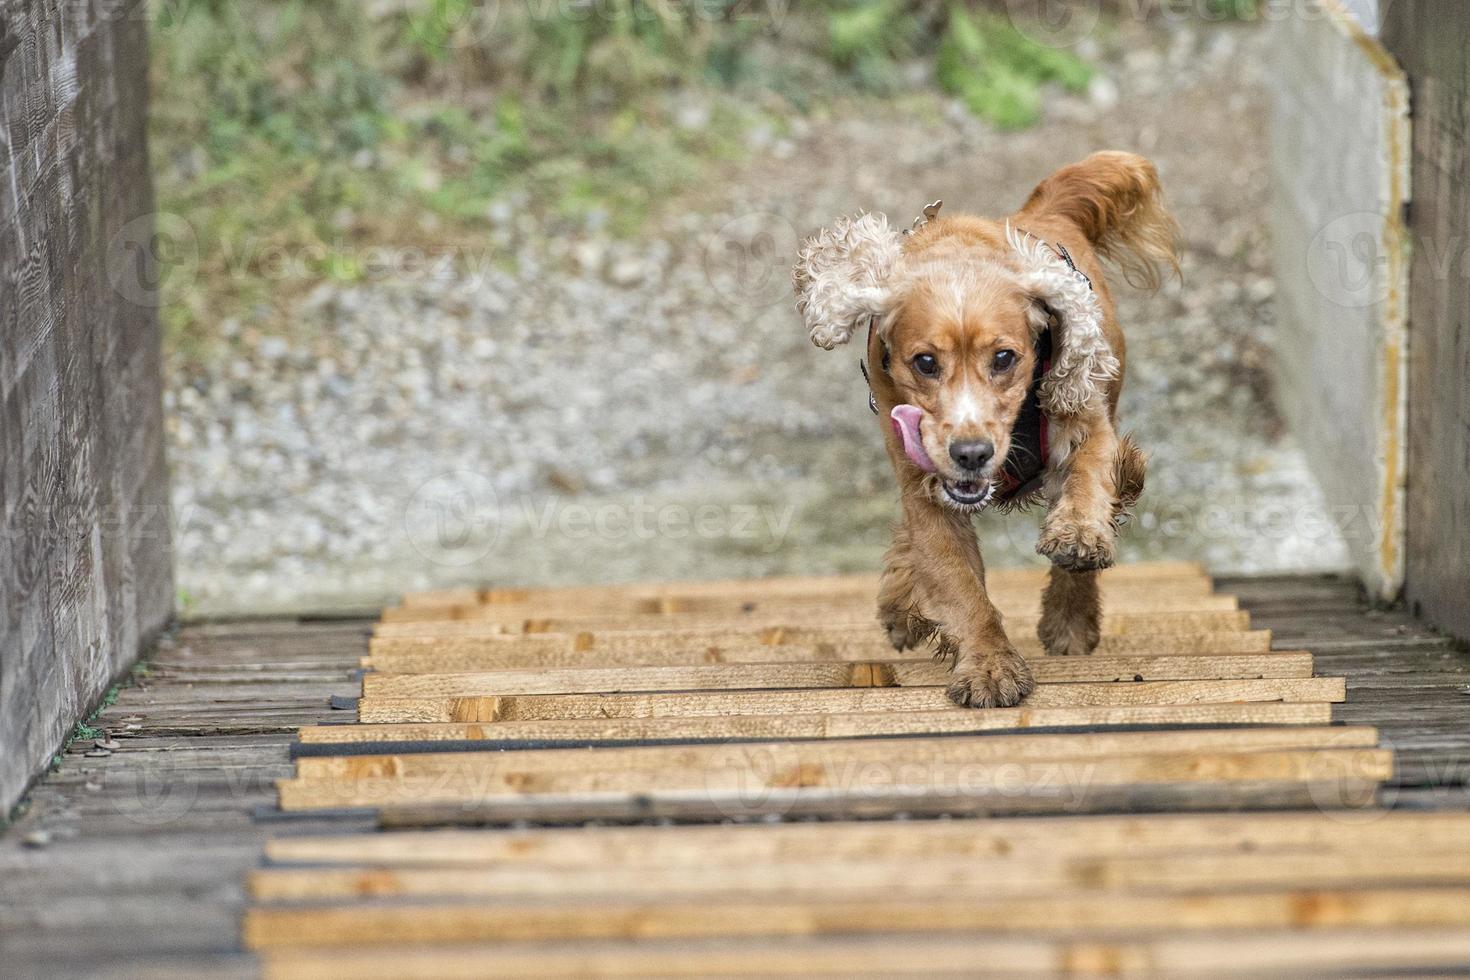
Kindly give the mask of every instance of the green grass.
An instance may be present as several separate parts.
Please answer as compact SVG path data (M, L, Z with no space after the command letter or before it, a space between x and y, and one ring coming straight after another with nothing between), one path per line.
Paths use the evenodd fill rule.
M65 752L78 740L89 741L98 739L104 734L104 730L92 725L106 708L115 704L123 687L132 685L147 677L148 669L144 663L140 662L132 667L127 678L122 683L111 685L97 707L82 720L76 723L51 761L51 771L56 771L62 764Z
M1073 57L1030 44L997 13L927 0L840 0L832 4L796 3L778 19L733 0L674 5L636 0L598 0L586 16L533 16L558 6L464 0L408 0L379 6L336 0L179 0L154 6L152 151L161 212L180 217L165 227L164 320L173 357L203 360L220 344L218 324L230 318L257 333L304 331L310 326L284 321L291 296L323 279L353 282L366 276L365 246L486 247L496 210L533 211L555 234L595 221L619 235L633 235L662 202L697 184L709 168L741 159L749 126L762 121L779 131L787 118L841 98L910 98L905 64L929 62L941 88L999 126L1023 126L1036 118L1042 84L1086 85L1087 67ZM700 104L703 125L677 126L681 98Z
M150 667L145 658L135 663L121 682L110 686L96 707L84 718L76 723L50 761L48 772L58 771L64 761L65 752L78 740L95 741L105 734L105 730L93 724L105 709L115 704L122 689L136 685L146 679L150 671ZM28 793L10 809L8 814L0 814L0 832L5 831L25 814L30 805ZM152 657L151 651L144 657Z
M961 98L972 112L1006 129L1032 125L1040 115L1041 85L1053 81L1073 90L1085 90L1091 77L1090 66L1065 50L1046 47L1023 36L1006 18L983 11L971 11L959 4L952 5L938 56L937 77L945 90Z

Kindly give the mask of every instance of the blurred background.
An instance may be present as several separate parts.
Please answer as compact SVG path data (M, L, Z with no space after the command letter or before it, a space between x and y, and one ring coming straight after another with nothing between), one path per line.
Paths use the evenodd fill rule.
M1197 557L1220 573L1343 568L1349 556L1278 407L1271 366L1278 346L1267 128L1273 18L1252 0L1198 0L1189 4L747 0L235 0L154 5L151 152L156 177L178 590L185 614L372 606L403 589L465 583L544 583L876 568L897 499L853 349L815 350L793 312L788 273L799 239L843 212L881 210L902 226L936 197L950 210L1005 215L1050 171L1100 148L1131 149L1154 159L1183 230L1183 279L1148 297L1118 284L1130 358L1121 422L1152 455L1147 495L1122 538L1122 558ZM1035 513L976 519L991 565L1034 563Z

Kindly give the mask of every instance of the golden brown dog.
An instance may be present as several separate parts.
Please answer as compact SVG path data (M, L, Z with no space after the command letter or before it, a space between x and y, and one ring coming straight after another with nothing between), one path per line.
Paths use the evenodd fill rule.
M842 219L805 242L793 274L798 306L814 343L829 350L866 330L870 385L901 492L902 513L885 561L878 600L879 618L898 650L937 638L938 653L953 659L950 698L962 706L1009 706L1019 703L1035 685L1028 665L1008 640L1000 615L986 595L984 565L969 518L1005 493L1013 504L1038 494L1048 505L1036 551L1053 561L1037 633L1051 655L1090 654L1100 638L1097 571L1113 564L1118 519L1143 488L1143 457L1131 441L1117 434L1116 408L1123 381L1125 345L1099 259L1110 259L1135 285L1157 287L1163 265L1177 270L1174 222L1164 207L1155 167L1142 156L1102 151L1043 180L1020 210L1002 222L967 216L939 217L937 202L902 235L877 213ZM1039 443L1016 436L1023 417L1038 419ZM1029 455L1040 478L1016 492Z

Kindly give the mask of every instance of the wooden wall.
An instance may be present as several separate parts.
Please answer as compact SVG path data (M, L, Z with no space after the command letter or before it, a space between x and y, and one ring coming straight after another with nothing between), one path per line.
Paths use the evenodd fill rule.
M1470 5L1461 0L1396 0L1384 6L1383 40L1409 75L1413 104L1412 178L1415 191L1410 220L1413 249L1410 284L1406 598L1417 612L1464 638L1470 638L1470 325L1470 90Z
M143 5L92 0L0 0L0 809L0 818L77 722L171 615L173 596L162 417L159 337L150 242L152 204L145 139L147 40Z

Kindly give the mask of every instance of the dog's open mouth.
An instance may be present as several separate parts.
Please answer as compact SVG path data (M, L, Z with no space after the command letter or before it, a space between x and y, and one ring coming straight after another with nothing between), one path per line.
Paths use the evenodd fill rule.
M994 484L988 480L966 481L955 481L941 480L942 490L951 504L964 508L979 508L988 503L994 491Z

